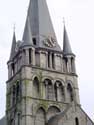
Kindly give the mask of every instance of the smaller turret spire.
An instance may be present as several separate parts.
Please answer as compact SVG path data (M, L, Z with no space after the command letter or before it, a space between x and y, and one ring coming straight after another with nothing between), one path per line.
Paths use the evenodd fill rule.
M23 45L32 45L32 35L30 27L30 22L29 17L28 15L27 19L24 32L23 40L23 42L24 40Z
M64 23L64 28L63 41L63 51L64 55L71 54L73 54L72 51L71 47L68 36L65 25L65 21Z
M15 53L16 45L16 37L15 32L15 28L14 26L14 30L13 37L12 44L10 56L10 60L14 57Z

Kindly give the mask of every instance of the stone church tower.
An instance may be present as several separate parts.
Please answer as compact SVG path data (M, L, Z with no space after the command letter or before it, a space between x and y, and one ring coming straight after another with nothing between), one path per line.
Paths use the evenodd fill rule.
M67 32L64 26L63 43L63 50L61 50L56 37L51 20L47 7L46 0L30 0L30 2L27 17L24 31L23 35L23 39L20 41L16 41L16 37L14 32L11 51L10 56L8 63L8 73L7 90L7 94L6 99L7 97L6 113L7 125L93 125L93 123L90 119L84 112L81 108L79 97L79 92L77 79L78 77L76 73L75 64L75 56L71 48L68 37Z

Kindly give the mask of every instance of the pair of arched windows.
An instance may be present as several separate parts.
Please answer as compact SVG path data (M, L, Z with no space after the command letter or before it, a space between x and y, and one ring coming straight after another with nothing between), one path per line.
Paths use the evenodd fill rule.
M46 121L48 121L51 117L55 115L55 114L60 112L60 109L55 106L51 106L51 108L50 106L46 114L45 110L42 108L42 107L37 110L35 120L35 125L46 125Z
M46 125L46 121L47 121L52 117L55 115L57 115L55 114L60 112L60 109L54 106L51 106L51 108L50 106L46 114L45 110L42 108L42 107L37 110L35 120L35 125ZM75 121L75 125L79 125L79 120L76 116Z

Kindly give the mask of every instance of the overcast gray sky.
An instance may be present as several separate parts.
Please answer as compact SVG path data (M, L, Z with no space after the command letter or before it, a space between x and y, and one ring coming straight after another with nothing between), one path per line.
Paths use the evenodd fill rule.
M58 41L62 48L63 42L63 17L65 17L66 27L69 37L73 52L76 54L76 63L78 78L79 87L80 91L80 97L81 103L83 108L89 116L93 119L94 119L94 97L93 99L94 93L94 72L93 74L94 66L94 54L93 56L94 50L94 13L93 15L94 9L94 0L47 0L47 1L51 16L54 26ZM17 39L21 39L22 37L25 22L28 6L29 0L0 0L0 119L5 113L5 104L6 96L5 98L6 93L6 89L5 83L7 79L7 67L6 62L8 61L12 39L13 31L13 26L15 23L16 27L16 33Z

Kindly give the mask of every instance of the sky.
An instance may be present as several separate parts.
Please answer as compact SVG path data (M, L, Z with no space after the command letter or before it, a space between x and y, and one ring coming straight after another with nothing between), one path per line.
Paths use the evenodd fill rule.
M62 48L63 46L63 25L64 27L63 20L63 16L65 19L65 23L68 34L70 41L73 53L76 54L76 65L78 77L78 81L80 97L80 101L82 106L85 111L90 117L93 121L94 119L94 99L92 98L94 94L94 72L93 74L94 66L94 54L93 56L94 50L94 13L93 15L94 9L94 0L47 0L47 2L52 20L57 37L59 43ZM8 62L11 46L14 27L15 24L16 30L15 28L17 40L21 40L24 28L27 12L28 8L29 0L0 0L0 118L4 116L5 115L6 97L6 88L7 74L8 76L7 69L7 60Z

